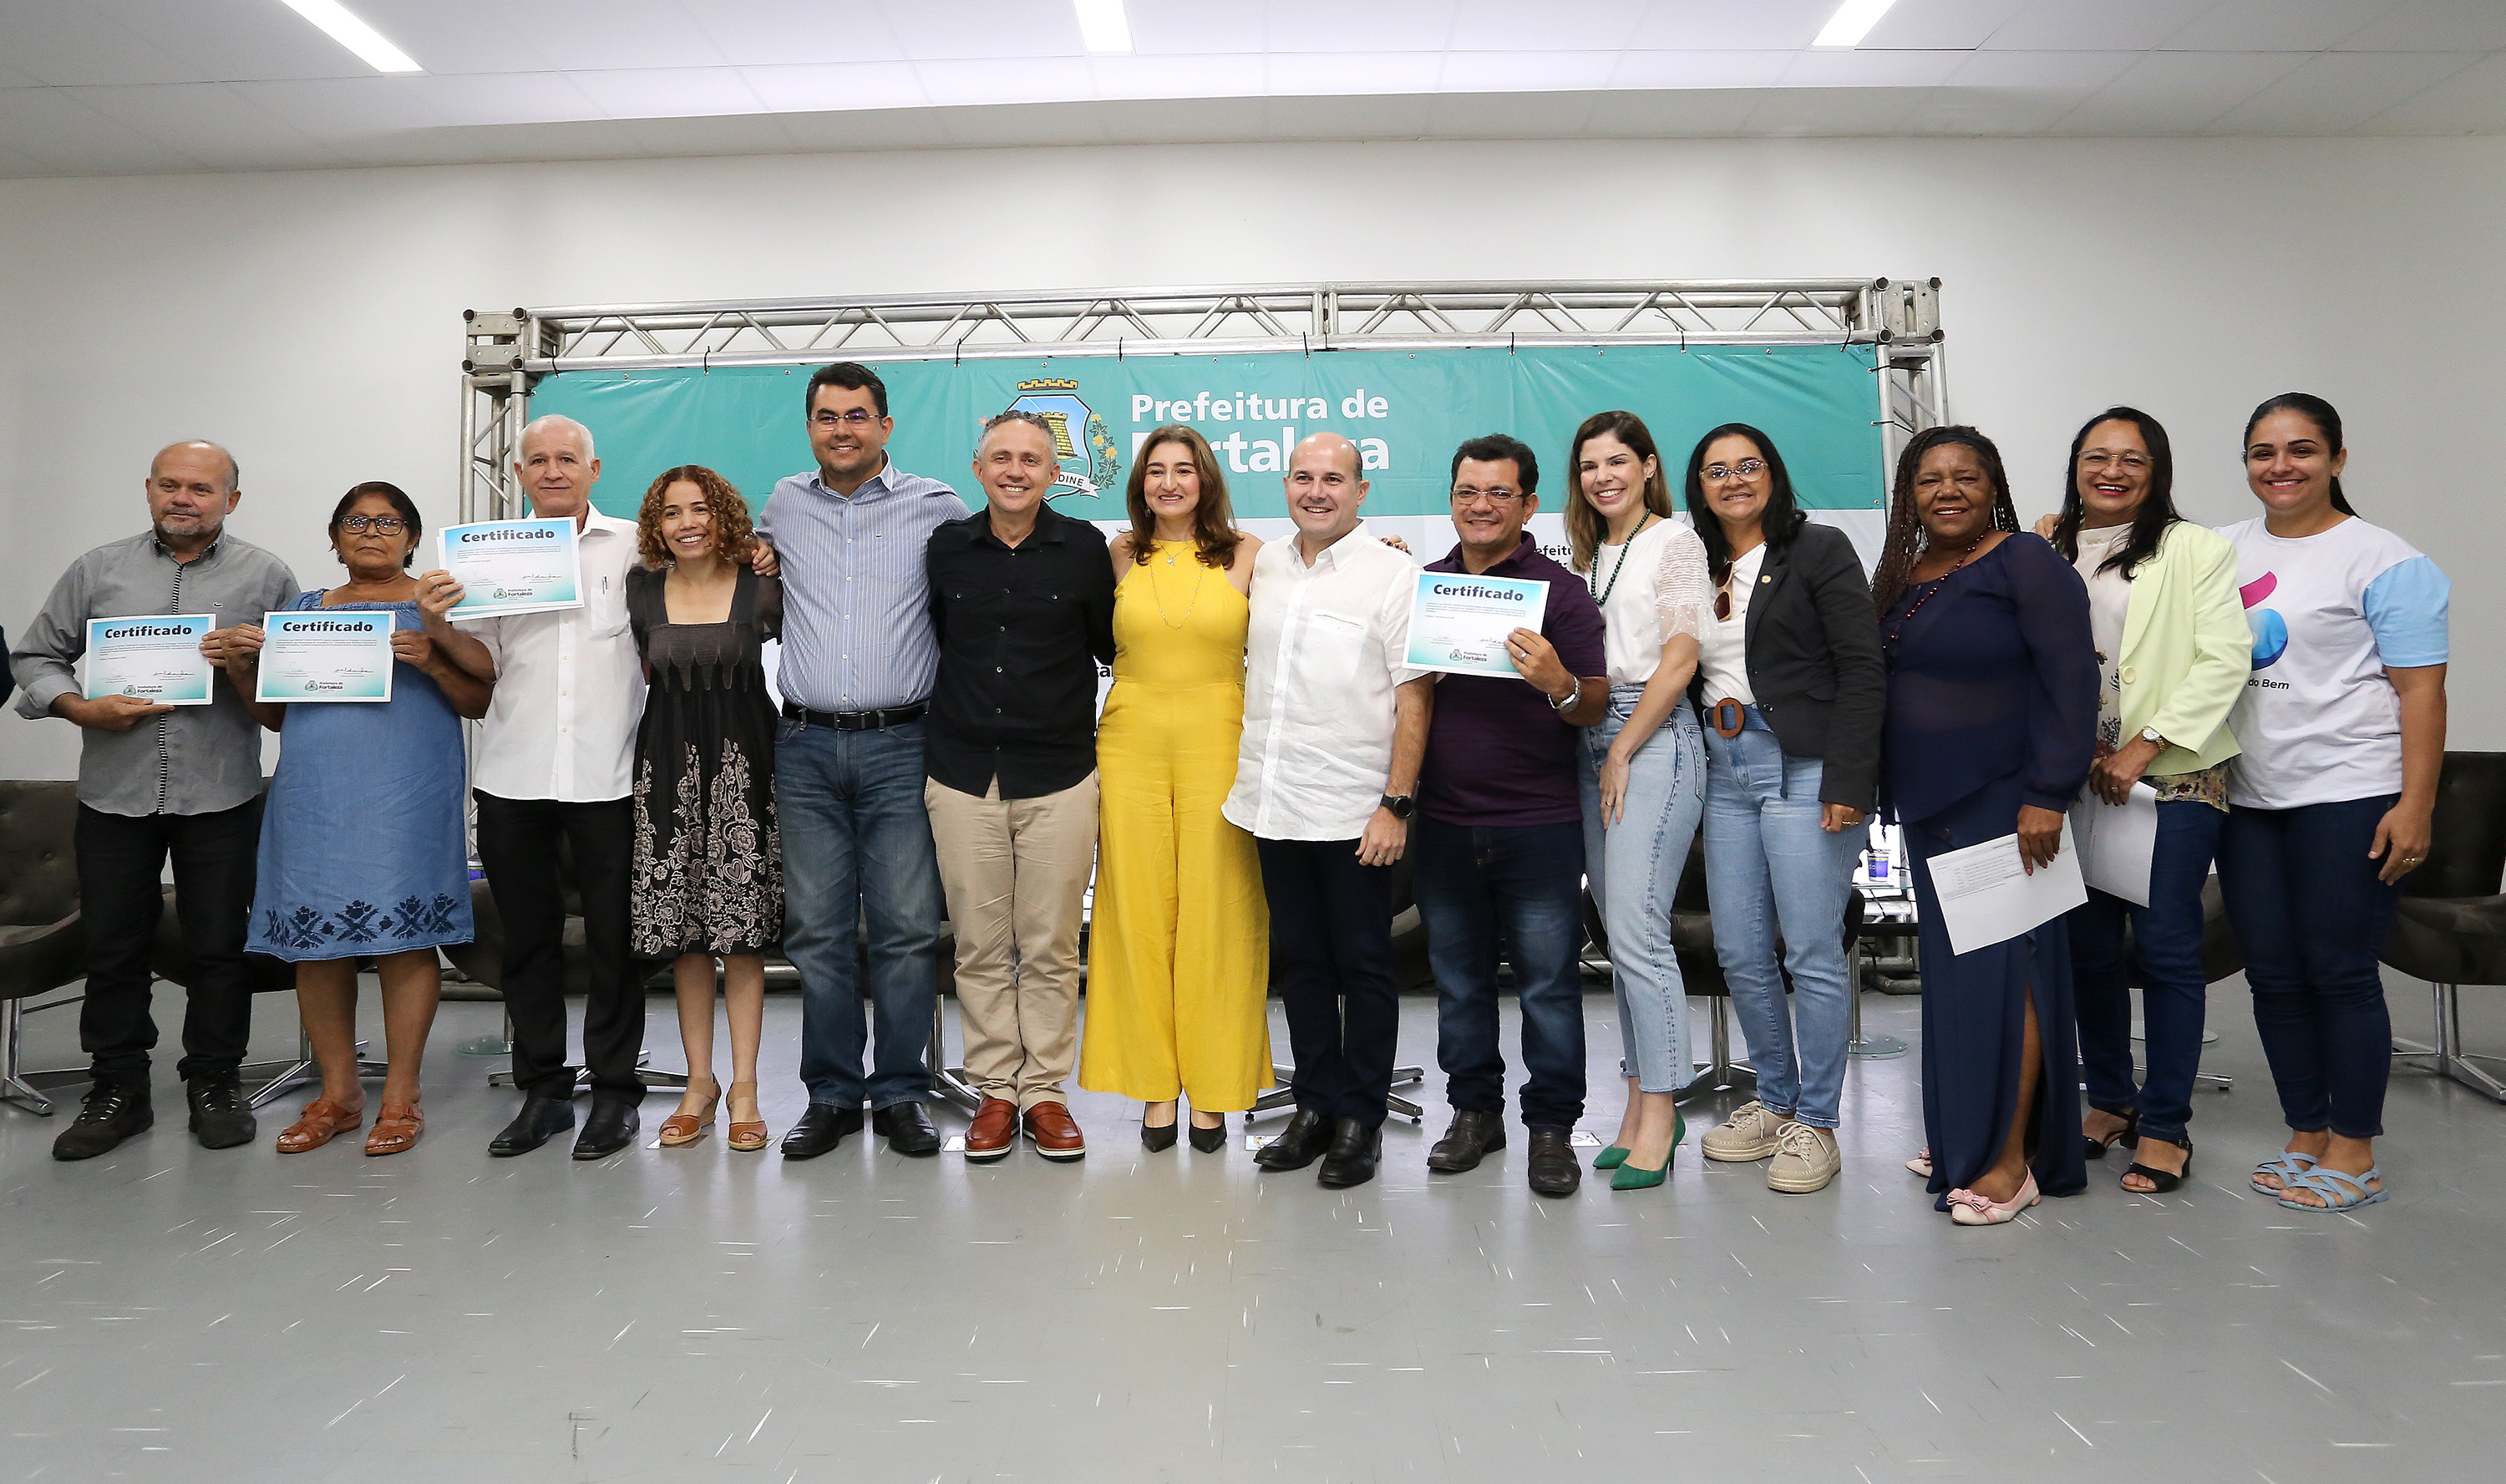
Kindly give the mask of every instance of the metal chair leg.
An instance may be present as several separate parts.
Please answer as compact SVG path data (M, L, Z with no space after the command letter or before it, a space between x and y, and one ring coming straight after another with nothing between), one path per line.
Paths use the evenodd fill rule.
M53 1112L53 1102L20 1077L20 1047L22 1000L12 998L0 1009L0 1102L16 1103L37 1115L50 1116Z
M925 1060L934 1092L943 1099L959 1106L971 1113L979 1109L983 1100L981 1092L974 1086L963 1068L949 1066L946 1050L946 1000L935 995L934 1017L930 1040L926 1047Z
M1247 1115L1248 1119L1294 1106L1293 1066L1275 1063L1272 1067L1274 1086L1260 1094ZM1408 1117L1414 1123L1422 1121L1424 1112L1418 1102L1387 1093L1386 1102L1387 1113ZM1415 1084L1423 1081L1423 1068L1419 1066L1396 1066L1391 1073L1390 1085L1397 1086Z
M249 1108L257 1110L297 1087L318 1084L321 1079L320 1068L307 1034L300 1027L300 1041L296 1058L292 1061L280 1060L247 1064L238 1071L249 1075L261 1069L278 1069L252 1092L247 1101ZM364 1057L369 1042L360 1040L354 1044L358 1054L357 1072L361 1080L383 1078L388 1070L387 1062Z
M1754 1092L1758 1076L1751 1064L1732 1056L1728 996L1709 996L1709 1036L1710 1061L1700 1065L1699 1075L1675 1095L1675 1101L1684 1101L1701 1094L1740 1090Z
M2458 986L2449 983L2433 985L2434 997L2436 1045L2428 1055L2433 1056L2430 1071L2486 1094L2501 1102L2506 1102L2506 1083L2476 1064L2482 1060L2506 1060L2495 1056L2476 1057L2464 1051L2459 1016Z

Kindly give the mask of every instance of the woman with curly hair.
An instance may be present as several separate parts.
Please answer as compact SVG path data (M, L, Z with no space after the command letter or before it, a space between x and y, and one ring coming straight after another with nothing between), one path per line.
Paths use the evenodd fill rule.
M1898 461L1888 535L1873 583L1887 678L1880 800L1904 828L1920 913L1922 1087L1928 1159L1915 1162L1942 1210L1962 1225L2005 1224L2042 1197L2076 1194L2085 1184L2068 931L2059 917L2003 941L1953 951L1929 863L1947 852L2009 837L2027 870L2050 866L2061 847L2064 817L2091 771L2099 672L2083 579L2042 539L2020 528L1998 448L1976 429L1950 425L1916 434Z
M779 632L781 602L778 583L751 569L751 513L734 488L713 470L690 464L665 471L649 487L637 518L641 564L626 579L626 608L649 686L634 759L630 950L637 959L671 959L689 1079L680 1107L660 1128L665 1148L692 1143L711 1129L722 1087L712 1075L715 960L719 958L733 1043L729 1146L743 1152L764 1149L769 1133L757 1107L756 1064L762 1036L765 951L782 936L783 892L772 786L776 714L767 689L760 650Z

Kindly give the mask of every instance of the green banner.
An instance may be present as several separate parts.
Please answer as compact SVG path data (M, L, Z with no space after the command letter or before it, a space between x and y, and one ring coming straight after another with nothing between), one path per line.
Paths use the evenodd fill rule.
M970 471L975 437L984 417L1016 405L1043 413L1061 433L1064 476L1055 508L1100 522L1124 519L1123 487L1140 438L1164 421L1191 423L1219 449L1235 512L1246 518L1285 516L1279 471L1286 448L1314 431L1337 431L1359 442L1372 482L1369 516L1442 517L1452 448L1469 437L1504 431L1527 442L1541 461L1545 513L1554 518L1570 484L1562 465L1573 429L1593 411L1627 407L1646 419L1676 480L1697 437L1724 421L1755 423L1779 444L1805 508L1835 512L1880 511L1885 487L1870 346L1694 347L1624 345L1522 349L1448 349L895 362L878 366L897 424L888 451L897 467L947 481L980 504ZM737 368L567 371L543 379L532 398L531 415L560 412L591 427L605 473L595 498L603 512L632 517L651 479L674 464L702 463L724 475L759 508L778 477L812 468L801 398L810 368Z

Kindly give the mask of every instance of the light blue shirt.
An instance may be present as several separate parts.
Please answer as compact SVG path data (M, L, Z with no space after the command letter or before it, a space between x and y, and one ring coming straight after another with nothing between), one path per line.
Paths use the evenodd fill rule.
M890 462L846 498L830 490L815 471L777 481L757 527L777 552L784 608L777 688L788 700L812 711L850 712L885 709L928 700L940 654L930 615L925 559L929 535L942 524L968 515L969 508L946 483L898 471Z

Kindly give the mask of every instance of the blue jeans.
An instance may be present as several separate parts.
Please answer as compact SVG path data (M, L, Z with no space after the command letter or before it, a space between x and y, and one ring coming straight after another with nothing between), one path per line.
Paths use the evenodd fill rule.
M2304 1132L2329 1131L2345 1138L2377 1138L2390 1067L2390 1022L2376 956L2395 911L2400 889L2378 880L2379 862L2367 858L2376 827L2398 799L2390 795L2282 810L2233 808L2222 831L2217 861L2226 907L2244 954L2257 1027L2289 1128Z
M923 725L919 721L875 730L846 732L787 720L778 728L774 788L784 855L786 927L783 947L803 977L803 1041L800 1074L812 1101L858 1110L866 1096L875 1109L928 1099L931 1081L922 1056L935 1021L936 949L945 911L924 795ZM865 1079L865 998L876 1028L876 1066ZM868 995L861 982L860 925L867 922Z
M1816 758L1788 756L1750 707L1747 726L1735 738L1709 732L1703 827L1706 875L1716 951L1757 1077L1757 1100L1770 1112L1817 1128L1838 1127L1854 993L1842 935L1853 870L1867 831L1860 827L1831 833L1821 829L1823 761ZM1786 1007L1785 972L1791 978L1792 1004Z
M1414 890L1428 936L1430 963L1439 991L1439 1062L1448 1078L1449 1103L1457 1111L1503 1113L1505 1065L1499 1045L1497 971L1501 940L1514 973L1522 1018L1522 1054L1528 1078L1521 1092L1523 1121L1532 1128L1570 1128L1584 1113L1585 1048L1580 983L1582 840L1579 823L1511 827L1460 826L1421 816L1413 828Z
M1684 698L1631 758L1620 823L1604 830L1600 818L1598 770L1641 697L1643 686L1614 686L1608 715L1579 737L1585 869L1608 940L1616 1009L1623 1040L1622 1075L1634 1078L1644 1092L1672 1092L1686 1086L1694 1075L1686 1047L1687 998L1671 940L1670 911L1701 813L1704 761L1696 716Z
M2203 1031L2207 988L2199 956L2203 928L2202 896L2227 815L2197 799L2158 803L2158 821L2147 908L2092 888L2087 902L2068 913L2076 1015L2087 1100L2090 1106L2120 1116L2138 1113L2143 1136L2184 1144ZM2130 1041L2130 966L2125 959L2123 937L2128 913L2144 987L2147 1071L2141 1087L2134 1089Z

